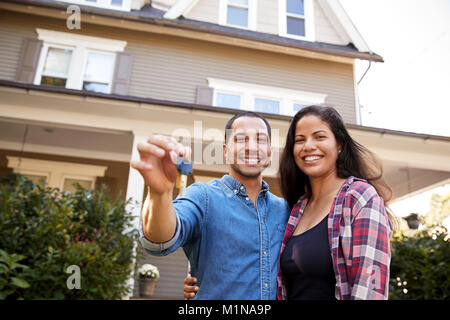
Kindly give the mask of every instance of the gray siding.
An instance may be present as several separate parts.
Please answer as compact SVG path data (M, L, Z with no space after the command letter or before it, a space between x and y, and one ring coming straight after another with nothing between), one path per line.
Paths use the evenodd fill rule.
M195 6L187 13L186 18L190 19L218 24L219 20L219 0L199 0Z
M167 100L196 103L196 87L206 85L208 77L313 92L328 94L327 102L337 107L347 122L356 124L353 72L353 65L305 58L200 41L127 30L82 24L81 34L128 41L125 51L134 54L129 95ZM35 36L35 27L67 32L63 20L46 19L18 14L6 14L2 11L0 22L0 42L11 44L0 48L1 55L0 74L2 79L14 80L23 38Z

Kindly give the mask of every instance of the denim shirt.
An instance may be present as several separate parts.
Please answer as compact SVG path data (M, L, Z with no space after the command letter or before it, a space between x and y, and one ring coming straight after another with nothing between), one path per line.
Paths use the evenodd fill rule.
M208 183L195 183L186 189L186 195L173 201L173 205L177 216L177 225L175 235L170 241L163 243L153 243L144 237L142 224L140 228L140 241L146 251L153 255L163 256L169 254L182 247L191 264L191 275L197 277L199 289L194 299L212 299L259 300L276 299L277 289L278 257L289 214L288 206L285 201L269 192L268 184L263 181L262 188L257 197L256 207L246 193L245 186L230 176L226 175L219 180L213 180Z

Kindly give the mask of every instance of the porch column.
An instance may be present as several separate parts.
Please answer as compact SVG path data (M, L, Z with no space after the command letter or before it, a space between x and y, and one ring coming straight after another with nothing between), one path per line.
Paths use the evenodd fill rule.
M135 217L134 222L134 226L137 230L139 226L140 213L142 206L142 201L144 193L144 189L145 185L144 180L138 171L130 167L127 187L126 198L127 200L131 198L132 202L128 205L127 210L132 212L133 216ZM139 160L139 153L137 149L137 145L139 142L143 142L147 140L150 134L146 135L133 132L134 136L133 139L133 143L130 161L133 160ZM127 286L132 289L128 296L122 297L125 299L129 299L133 295L134 281L134 269L129 280L128 278ZM134 245L133 251L136 252L137 246L137 242ZM133 265L137 262L133 259L132 263Z

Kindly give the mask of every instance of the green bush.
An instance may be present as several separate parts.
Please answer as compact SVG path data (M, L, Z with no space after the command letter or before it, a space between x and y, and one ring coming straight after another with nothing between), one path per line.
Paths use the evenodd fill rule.
M99 190L86 190L78 185L75 193L63 192L48 187L36 185L21 175L9 175L0 180L0 248L10 255L21 255L21 264L30 267L21 269L20 278L28 283L30 287L15 287L12 293L10 286L2 289L0 281L0 292L7 292L10 299L20 298L29 299L119 299L131 291L126 284L133 270L132 262L135 256L134 245L137 238L137 231L133 226L133 216L125 209L128 203L119 198L112 200L106 196L104 186ZM72 265L79 266L81 274L81 289L69 289L67 283L71 273L67 273L67 268Z
M444 232L437 231L432 233L428 230L423 230L414 236L403 236L399 235L393 238L392 245L393 249L392 254L391 268L390 289L389 299L404 299L411 300L422 299L445 300L450 299L450 267L448 264L450 261L450 246L448 235Z
M392 246L392 252L389 299L399 299L414 300L419 299L450 300L450 236L447 230L442 226L443 220L450 216L450 194L442 196L434 195L431 200L432 208L425 216L423 220L423 225L421 231L405 230L397 233L393 238L391 242Z

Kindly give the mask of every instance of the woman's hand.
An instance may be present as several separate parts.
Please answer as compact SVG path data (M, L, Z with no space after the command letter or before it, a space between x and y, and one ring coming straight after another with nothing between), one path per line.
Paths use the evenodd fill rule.
M187 300L195 297L196 293L199 289L199 287L194 284L197 283L197 279L196 277L192 277L188 275L185 279L184 282L184 296L185 300Z

